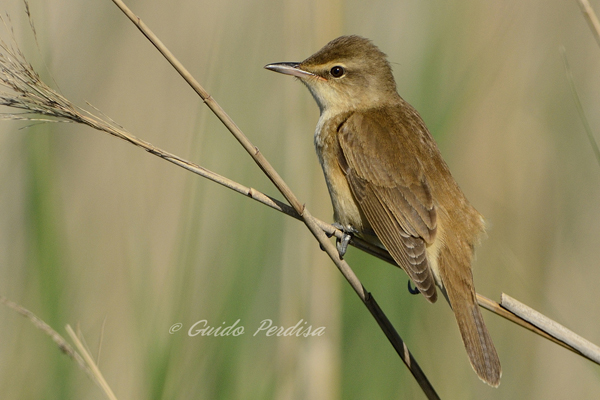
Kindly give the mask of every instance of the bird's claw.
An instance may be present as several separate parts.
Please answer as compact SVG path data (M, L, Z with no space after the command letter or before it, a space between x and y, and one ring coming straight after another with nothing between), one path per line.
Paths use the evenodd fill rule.
M336 241L336 247L338 251L340 258L344 258L343 257L347 251L348 245L352 237L349 233L344 233L342 240L338 239Z
M411 281L409 279L408 281L408 291L413 295L421 294L420 293L419 289L415 286L414 289L411 285Z
M336 238L336 247L338 251L340 258L343 258L347 250L349 243L352 238L352 234L357 233L357 230L350 226L344 226L338 223L331 224L337 229L343 232L342 239Z

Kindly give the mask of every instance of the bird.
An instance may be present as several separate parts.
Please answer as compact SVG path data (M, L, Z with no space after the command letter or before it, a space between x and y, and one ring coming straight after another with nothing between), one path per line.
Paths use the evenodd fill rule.
M454 313L470 363L479 378L494 388L499 385L502 373L499 357L477 304L472 271L473 252L485 229L484 217L470 204L453 177L432 136L418 112L398 94L392 69L386 55L371 40L355 35L337 37L302 62L279 62L266 65L266 69L298 78L308 89L319 107L320 115L314 134L314 144L332 202L335 223L347 236L354 235L386 249L395 261L407 274L421 294L432 304L437 300L437 287L445 297ZM343 245L338 247L341 256L345 250Z

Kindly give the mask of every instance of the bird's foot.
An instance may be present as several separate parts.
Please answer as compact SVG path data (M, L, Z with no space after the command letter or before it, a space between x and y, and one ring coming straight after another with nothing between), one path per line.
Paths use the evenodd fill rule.
M352 238L352 235L359 232L351 226L344 226L338 223L331 224L337 229L343 232L343 236L342 239L336 238L336 247L338 251L340 258L343 258L347 250L349 243Z
M408 290L412 295L416 295L421 293L420 292L418 288L416 287L413 288L411 285L411 281L409 279L408 281Z

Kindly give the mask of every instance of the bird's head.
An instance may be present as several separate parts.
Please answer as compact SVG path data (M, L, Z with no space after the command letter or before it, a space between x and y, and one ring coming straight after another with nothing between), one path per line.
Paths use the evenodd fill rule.
M330 42L317 52L301 62L288 62L269 64L264 68L277 72L297 77L307 86L318 104L322 114L325 110L338 111L346 111L352 109L368 108L386 104L398 98L395 82L386 55L382 52L369 40L358 36L353 35L340 37Z

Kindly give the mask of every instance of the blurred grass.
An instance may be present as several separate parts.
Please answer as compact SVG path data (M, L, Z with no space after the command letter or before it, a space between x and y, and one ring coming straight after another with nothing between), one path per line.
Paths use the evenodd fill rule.
M79 324L94 355L106 319L99 365L118 398L176 398L245 399L422 398L420 391L370 316L301 224L118 141L75 125L44 125L19 131L21 123L0 123L0 292L32 310L61 333L65 324ZM401 95L419 109L465 193L490 222L488 236L477 251L475 278L478 292L497 299L503 290L595 342L600 343L599 304L596 300L599 172L571 98L558 48L564 44L584 108L596 133L600 126L597 73L600 53L575 2L351 2L233 2L128 3L214 96L271 162L314 215L329 221L332 211L311 141L319 110L301 84L261 69L268 62L301 60L338 35L354 33L369 37L390 56ZM20 0L12 0L1 8L11 14L21 47L40 73L43 56L64 95L80 106L86 99L141 138L263 192L277 195L268 181L218 122L111 2L30 1L43 55L35 51ZM432 306L406 291L406 274L351 249L348 260L399 330L442 398L595 398L600 391L597 367L489 314L485 316L503 363L503 382L497 391L482 384L471 371L450 310L444 302ZM0 391L4 399L101 398L97 388L39 332L6 309L0 311ZM318 338L278 338L252 335L263 319L288 327L302 319L327 330ZM240 320L247 332L239 337L187 337L187 328L204 318L214 327ZM171 336L167 330L178 321L184 328Z
M30 285L27 291L28 298L38 301L47 324L58 327L65 324L64 317L65 310L69 310L68 300L69 286L68 273L63 269L69 266L64 261L67 250L61 222L63 218L59 204L60 197L51 183L59 179L56 175L55 163L57 154L55 147L57 143L51 138L58 133L53 125L30 128L30 134L25 138L26 180L25 207L26 251L26 262L29 267L27 279ZM61 399L74 397L69 382L73 374L72 365L55 355L45 360L47 373L44 378L52 389L47 394L47 399Z

